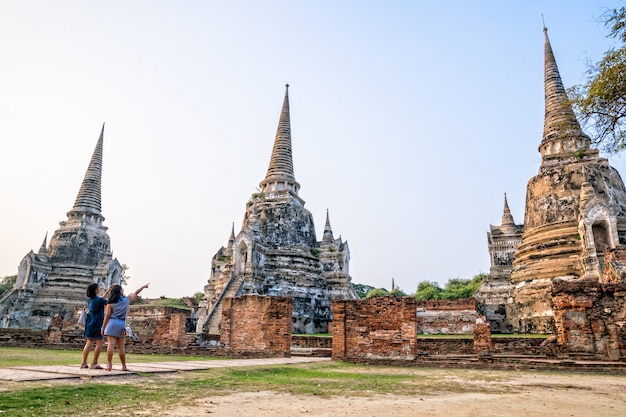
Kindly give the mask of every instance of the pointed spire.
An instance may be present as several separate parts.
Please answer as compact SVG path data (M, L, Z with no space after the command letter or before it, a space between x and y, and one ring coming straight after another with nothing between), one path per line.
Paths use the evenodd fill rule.
M40 255L46 255L47 251L47 237L48 233L46 232L44 239L38 253Z
M589 137L583 133L566 93L557 65L547 32L547 28L544 25L544 71L545 113L543 139L539 149L543 157L564 152L573 152L579 149L588 148L591 143Z
M287 83L280 117L276 134L270 162L265 179L259 184L262 192L274 191L284 189L288 189L293 191L297 194L300 186L295 179L293 165L291 139L290 116L288 89L289 85Z
M102 166L103 144L104 123L97 143L90 162L73 207L72 212L84 212L101 215L101 182Z
M329 210L327 209L325 226L324 228L323 237L322 241L331 243L335 241L334 240L332 229L330 224L329 215Z
M506 193L504 195L504 207L502 219L502 226L515 226L515 223L512 215L509 208Z
M230 256L231 255L232 255L235 238L234 231L234 222L232 223L231 234L229 238L226 250L226 255Z

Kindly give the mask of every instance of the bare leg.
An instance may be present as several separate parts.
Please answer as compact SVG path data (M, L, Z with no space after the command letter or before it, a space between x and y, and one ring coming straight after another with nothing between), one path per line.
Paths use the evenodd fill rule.
M90 351L93 344L93 340L87 339L82 353L82 362L80 366L82 368L86 368L88 367L87 363L88 355Z
M125 337L123 336L119 338L118 337L117 342L118 353L122 365L122 369L123 371L127 371L125 351Z
M95 345L93 358L92 362L90 366L93 369L101 369L101 366L98 365L98 361L100 353L102 348L103 341L104 340L100 339L99 340L95 340Z
M116 337L112 336L107 336L108 343L107 348L107 365L106 370L111 370L112 368L112 362L115 344L116 342Z

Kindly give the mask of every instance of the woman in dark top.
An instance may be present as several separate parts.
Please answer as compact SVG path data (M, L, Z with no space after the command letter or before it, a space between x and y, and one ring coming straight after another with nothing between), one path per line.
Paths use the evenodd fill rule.
M98 359L102 348L103 341L103 337L101 333L101 329L104 317L104 310L107 303L107 299L98 296L99 288L98 284L92 283L87 288L86 294L87 296L87 308L88 312L85 327L84 335L86 342L83 350L81 368L103 369L98 363ZM88 355L95 341L95 345L93 359L90 366L87 365ZM106 296L109 290L104 295Z

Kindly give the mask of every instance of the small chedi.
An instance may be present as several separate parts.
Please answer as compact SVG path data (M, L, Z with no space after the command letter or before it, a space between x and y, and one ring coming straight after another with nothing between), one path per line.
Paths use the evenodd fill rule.
M101 182L104 126L103 127L73 207L67 214L67 220L60 222L60 228L56 230L48 246L46 237L37 253L31 251L24 257L19 266L16 283L12 289L4 293L0 298L0 327L46 329L54 318L63 320L73 316L76 306L85 306L85 290L90 283L99 283L103 289L113 283L119 283L122 272L122 266L112 255L107 227L103 226L104 218L101 212Z
M204 289L205 295L199 305L196 324L196 332L215 334L220 332L222 313L222 303L225 298L251 294L270 296L284 296L293 298L293 333L326 333L331 316L331 304L333 300L359 299L352 286L349 270L350 253L347 241L334 238L327 211L322 241L317 241L312 214L304 207L305 202L298 194L300 187L294 176L292 153L289 100L287 85L270 161L266 176L259 185L260 191L252 195L247 204L241 230L236 236L233 227L228 244L216 253L211 262L211 275Z
M507 321L506 310L506 305L512 287L510 281L514 256L522 240L524 225L516 224L509 208L505 193L504 202L504 210L500 226L491 225L487 237L491 264L489 274L483 279L483 283L475 295L478 311L489 319L492 332L501 333L509 333L511 329Z
M619 174L592 146L590 138L582 131L565 91L547 33L544 27L545 59L545 113L543 137L538 149L542 158L538 174L528 181L524 225L514 224L505 199L505 212L501 226L493 227L488 235L491 264L490 274L476 294L477 303L491 323L492 330L525 333L552 333L562 326L555 322L553 292L556 283L569 281L602 282L605 272L605 254L619 249L626 241L626 190ZM610 264L613 271L624 267L614 266L622 259L616 256Z

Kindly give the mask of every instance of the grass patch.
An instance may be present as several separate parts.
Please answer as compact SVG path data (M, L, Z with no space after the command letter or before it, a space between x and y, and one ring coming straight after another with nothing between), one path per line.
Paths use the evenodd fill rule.
M14 348L0 347L0 368L5 368L19 366L60 365L76 365L80 364L82 357L82 350L62 350L31 348ZM137 363L173 361L207 360L216 358L203 357L181 356L151 354L135 354L127 352L127 361ZM106 361L106 352L104 347L100 357L100 362ZM114 361L119 361L116 353L114 357ZM90 353L90 360L93 354L94 353Z
M408 395L438 395L446 393L482 392L509 392L499 382L514 378L516 373L498 371L432 369L357 365L333 361L295 365L255 366L159 374L145 373L134 375L66 381L3 383L0 389L0 416L117 416L151 415L149 410L173 409L198 399L242 392L256 392L263 391L324 397L361 397L379 394ZM3 366L27 365L77 364L81 352L44 349L0 348ZM199 358L161 355L131 355L129 362L191 360Z
M503 392L502 388L494 387L484 381L492 380L488 372L474 371L463 371L463 377L459 379L458 371L384 367L371 367L335 362L313 364L264 366L237 368L219 368L203 371L193 371L170 374L146 374L124 377L124 383L106 378L75 383L16 383L8 390L0 391L0 416L22 416L43 415L51 417L60 416L134 416L135 412L153 409L174 409L178 405L192 402L197 399L243 392L269 391L273 392L326 397L335 396L365 397L377 394L410 395L436 395L444 393L485 392Z

